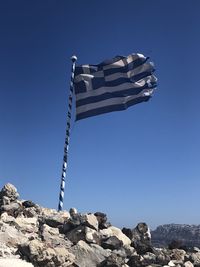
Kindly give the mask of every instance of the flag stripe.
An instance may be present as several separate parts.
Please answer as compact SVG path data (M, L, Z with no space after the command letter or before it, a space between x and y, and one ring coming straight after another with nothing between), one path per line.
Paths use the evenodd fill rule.
M124 90L122 89L124 88L129 89L133 88L131 89L145 88L149 85L147 84L153 85L153 87L155 87L157 79L156 78L154 75L149 75L151 76L146 76L146 77L134 83L130 82L130 79L128 83L121 84L117 86L113 87L101 87L100 89L96 90L90 90L86 92L80 93L76 95L76 100L78 101L82 99L103 94L107 92L111 93Z
M131 100L125 103L113 105L101 107L96 109L94 109L84 112L77 114L76 119L76 121L89 117L98 115L106 113L115 111L119 111L124 110L131 106L139 103L148 101L151 97L152 96L146 96L144 97L139 97Z
M137 95L142 91L145 89L152 89L156 87L156 85L152 85L151 87L147 84L144 85L146 86L135 88L131 87L126 89L125 86L122 90L118 91L109 92L105 90L105 92L100 95L87 97L76 101L76 107L77 107L88 104L97 102L108 99L115 97L124 97L130 95ZM131 83L130 85L132 85Z
M150 89L143 89L139 94L130 96L118 97L114 97L97 102L91 103L77 107L76 112L77 110L77 114L82 113L80 112L85 112L91 109L94 109L99 108L105 106L113 105L117 105L121 103L123 103L123 104L133 99L144 96L144 93L149 92L150 92Z
M157 84L157 80L153 73L155 70L152 62L147 62L148 58L140 54L133 54L127 57L119 56L112 59L104 61L97 65L84 65L77 67L74 81L76 98L76 120L108 112L125 109L132 105L149 100Z

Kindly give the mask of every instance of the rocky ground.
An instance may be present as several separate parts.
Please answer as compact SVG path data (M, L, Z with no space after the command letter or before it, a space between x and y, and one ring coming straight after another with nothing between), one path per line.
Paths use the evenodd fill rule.
M141 267L145 266L152 267L170 266L183 267L200 267L200 249L194 248L179 247L179 244L175 242L168 248L156 248L151 245L151 235L148 226L144 223L140 223L133 229L123 228L122 230L108 223L106 215L100 212L83 214L78 213L76 209L72 208L69 212L65 211L61 212L54 210L40 207L31 201L25 201L19 200L19 195L16 188L10 184L6 184L0 192L0 267L58 267L110 267Z

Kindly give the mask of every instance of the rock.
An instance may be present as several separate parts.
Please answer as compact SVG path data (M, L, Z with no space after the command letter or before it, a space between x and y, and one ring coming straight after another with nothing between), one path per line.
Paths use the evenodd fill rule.
M101 243L101 246L105 249L112 249L110 250L119 249L121 246L122 248L123 243L122 242L119 238L115 236L112 236L110 237L106 240Z
M151 245L151 236L149 228L146 223L139 223L132 231L132 236L133 234L132 241L132 246L136 248L137 252L140 254L144 254L147 252L153 252L153 249Z
M127 263L129 265L127 266L134 267L142 267L146 266L142 263L142 257L139 255L134 255L132 256L131 256Z
M156 256L156 260L159 264L163 265L167 265L167 264L170 260L170 252L168 250L164 249L160 250L162 249L154 249L154 252Z
M100 244L100 238L99 233L95 230L88 227L85 227L85 238L88 243L93 243Z
M37 208L37 205L33 202L30 200L26 200L28 201L24 201L23 200L22 205L26 208L34 207Z
M85 229L86 227L81 225L77 227L70 231L65 234L66 238L68 238L73 244L77 244L80 240L86 241L86 236Z
M74 246L69 250L71 253L75 255L75 261L74 261L77 266L84 267L96 267L107 258L110 254L109 252L105 250L101 247L95 244L91 244L90 246L85 242L81 240Z
M95 230L98 230L98 222L97 217L93 214L86 214L82 216L81 220L82 224L83 224Z
M105 229L111 226L112 225L108 222L107 221L107 215L105 213L99 212L97 212L93 215L95 215L98 221L99 227L99 229Z
M14 267L12 266L19 267L35 267L32 264L27 262L20 259L0 259L0 267Z
M184 267L194 267L194 266L190 261L186 261L184 264Z
M133 234L131 229L129 228L125 228L125 226L122 230L122 231L131 241L133 238Z
M47 214L45 210L45 214L43 214L39 216L41 223L44 223L50 226L50 227L54 227L56 228L63 225L65 221L69 218L69 213L67 212L59 212L51 210L52 211L48 213Z
M171 255L170 255L172 260L181 261L179 262L184 262L184 260L186 253L184 250L180 249L173 249Z
M38 223L37 218L33 217L34 218L28 218L18 217L14 220L13 224L15 225L15 228L19 230L23 233L36 233L38 230Z
M12 216L8 215L8 213L7 212L3 212L0 217L0 220L5 223L12 224L15 220L16 219Z
M53 248L48 246L48 244L45 244L38 240L33 240L29 242L19 246L19 250L22 256L30 261L35 265L33 266L46 267L54 267L52 266L59 267L66 267L72 265L74 262L75 256L66 249L67 248L61 247L55 247Z
M111 230L111 235L109 236L115 236L120 240L122 241L123 246L129 246L131 244L131 240L124 234L122 232L119 228L112 226L110 227L106 230Z
M20 244L27 241L28 239L29 238L14 227L4 223L0 223L0 242L8 247L15 248Z
M16 212L20 209L20 204L16 202L13 202L7 205L2 205L0 209L1 214L2 212L6 212L10 215L15 217L16 216Z
M191 253L190 258L190 260L193 264L198 266L199 264L200 266L200 252L196 252L198 253Z
M169 260L168 266L173 267L175 267L176 266L174 262L171 260L170 262Z
M15 187L15 186L9 183L8 183L5 185L4 186L0 192L0 200L2 200L2 202L3 202L3 198L6 199L7 202L9 198L10 202L14 201L18 199L19 195L16 188ZM5 203L3 203L1 203L3 204Z
M120 257L119 256L115 254L111 254L110 256L99 265L99 267L120 267L125 266L125 259Z
M157 259L156 255L152 253L148 252L146 252L143 256L145 264L147 265L156 263Z
M74 244L71 241L65 238L64 237L64 236L60 234L58 228L53 228L45 224L41 226L41 236L42 240L53 247L60 246L67 248L71 247Z
M17 250L17 248L11 247L9 247L5 244L0 242L0 258L15 258L20 256L15 255Z

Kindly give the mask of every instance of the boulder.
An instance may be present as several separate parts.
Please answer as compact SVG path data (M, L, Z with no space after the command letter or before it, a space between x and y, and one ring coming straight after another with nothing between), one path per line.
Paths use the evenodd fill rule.
M7 214L11 215L12 216L16 217L17 214L18 216L18 211L19 211L21 207L19 203L15 202L13 202L11 203L6 205L2 205L0 208L0 213L7 212Z
M14 201L18 199L19 195L15 186L9 183L8 183L5 185L4 186L0 192L0 198L1 204L5 205L3 204L4 200L6 200L6 202L8 202L8 198L10 202Z
M14 227L7 224L3 223L0 222L0 240L1 244L3 244L8 247L15 248L20 244L26 242L28 239L28 237Z
M116 236L112 236L110 237L106 240L101 243L101 246L105 249L112 249L110 250L119 249L121 247L122 247L123 244L121 240Z
M190 261L186 261L183 266L186 267L194 267L194 266Z
M128 265L125 265L125 259L115 254L111 254L108 258L101 263L100 263L99 267L123 267Z
M113 236L117 237L121 242L122 240L122 245L125 246L129 246L131 244L131 240L124 234L122 232L119 228L112 226L106 229L100 230L100 233L102 240L105 240L112 236Z
M85 242L81 240L78 243L69 250L71 253L75 255L75 259L74 263L78 266L83 267L96 267L102 262L111 254L110 252L105 250L101 247L95 244L91 244L90 246Z
M132 246L136 248L137 252L140 254L144 254L147 252L152 252L154 251L152 246L151 243L151 237L150 230L146 223L139 223L132 231Z
M86 225L86 226L91 228L97 231L98 229L98 222L97 217L93 214L86 214L82 216L81 221L82 224Z
M190 261L195 265L200 266L200 252L196 252L198 253L191 253L190 257Z
M99 227L99 229L105 229L111 226L112 225L108 222L107 221L107 215L105 213L99 212L97 212L93 215L95 215L98 221Z
M41 226L40 232L41 230L41 235L42 241L43 241L48 244L52 246L52 247L61 246L67 248L71 247L73 244L70 240L66 239L61 233L60 235L58 228L53 228L45 224Z
M31 241L26 243L19 246L19 250L23 258L24 258L32 262L34 266L44 267L53 267L51 266L58 267L66 267L72 265L74 261L75 257L72 253L71 253L64 247L54 247L54 248L50 246L46 243L44 243L38 240L33 240Z
M88 243L91 243L100 244L100 237L99 233L95 230L88 227L85 227L85 238Z
M35 267L32 264L27 262L20 259L0 259L0 267L14 267L12 266L19 267Z

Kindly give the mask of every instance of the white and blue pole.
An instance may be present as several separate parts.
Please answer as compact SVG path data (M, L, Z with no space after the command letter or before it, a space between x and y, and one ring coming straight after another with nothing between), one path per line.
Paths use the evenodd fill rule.
M67 122L65 139L64 152L63 161L62 172L61 181L59 198L58 211L62 211L63 207L64 198L65 188L65 182L67 169L68 163L68 159L69 143L70 135L71 121L72 109L72 105L74 89L74 80L75 64L77 59L76 55L71 57L72 63L71 79L70 84L70 89L68 101L68 105Z

